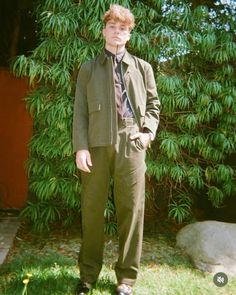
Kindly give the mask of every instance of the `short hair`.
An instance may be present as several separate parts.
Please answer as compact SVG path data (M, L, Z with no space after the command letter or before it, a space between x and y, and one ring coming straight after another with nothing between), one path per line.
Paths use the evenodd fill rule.
M134 28L135 24L135 20L134 16L129 9L117 4L111 4L109 10L104 13L103 20L104 24L106 25L107 22L111 20L118 21L123 23L126 25L128 25L130 30L131 30Z

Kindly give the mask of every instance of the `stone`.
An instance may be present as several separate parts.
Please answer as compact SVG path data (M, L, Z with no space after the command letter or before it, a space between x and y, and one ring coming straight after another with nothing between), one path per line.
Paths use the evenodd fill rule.
M9 250L13 244L14 239L18 229L20 225L20 221L18 217L8 217L4 218L0 218L0 265L3 264L9 251Z
M236 223L228 223L216 221L204 221L202 222L198 222L184 226L177 234L176 239L176 246L182 249L191 259L196 268L207 272L214 273L223 272L228 275L236 276Z

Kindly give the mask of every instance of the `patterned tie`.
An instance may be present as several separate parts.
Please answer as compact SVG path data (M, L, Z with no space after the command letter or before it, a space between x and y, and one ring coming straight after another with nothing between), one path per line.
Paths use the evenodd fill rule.
M123 102L122 97L123 95L122 90L121 77L119 67L120 66L119 61L115 55L114 58L114 71L115 89L116 100L117 106L117 110L119 114L123 117Z

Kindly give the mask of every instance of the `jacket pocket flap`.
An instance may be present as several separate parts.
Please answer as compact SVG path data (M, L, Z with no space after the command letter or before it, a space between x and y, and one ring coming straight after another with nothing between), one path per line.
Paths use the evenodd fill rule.
M89 113L96 112L96 111L100 111L101 109L101 103L97 102L98 101L94 101L90 103L89 104Z

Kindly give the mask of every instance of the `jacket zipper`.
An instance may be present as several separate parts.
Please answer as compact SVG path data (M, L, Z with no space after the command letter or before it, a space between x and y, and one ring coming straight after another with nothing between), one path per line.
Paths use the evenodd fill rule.
M111 146L113 143L113 127L114 129L113 124L113 112L112 108L113 104L112 103L111 88L109 88L109 93L110 91L109 96L110 103L111 119L111 139L110 137ZM114 86L112 87L115 87L114 80L114 76L112 71L110 70L113 70L113 63L112 58L109 58L109 73L110 75L108 76L112 77L113 81L112 85ZM113 94L115 94L115 89L113 89Z

